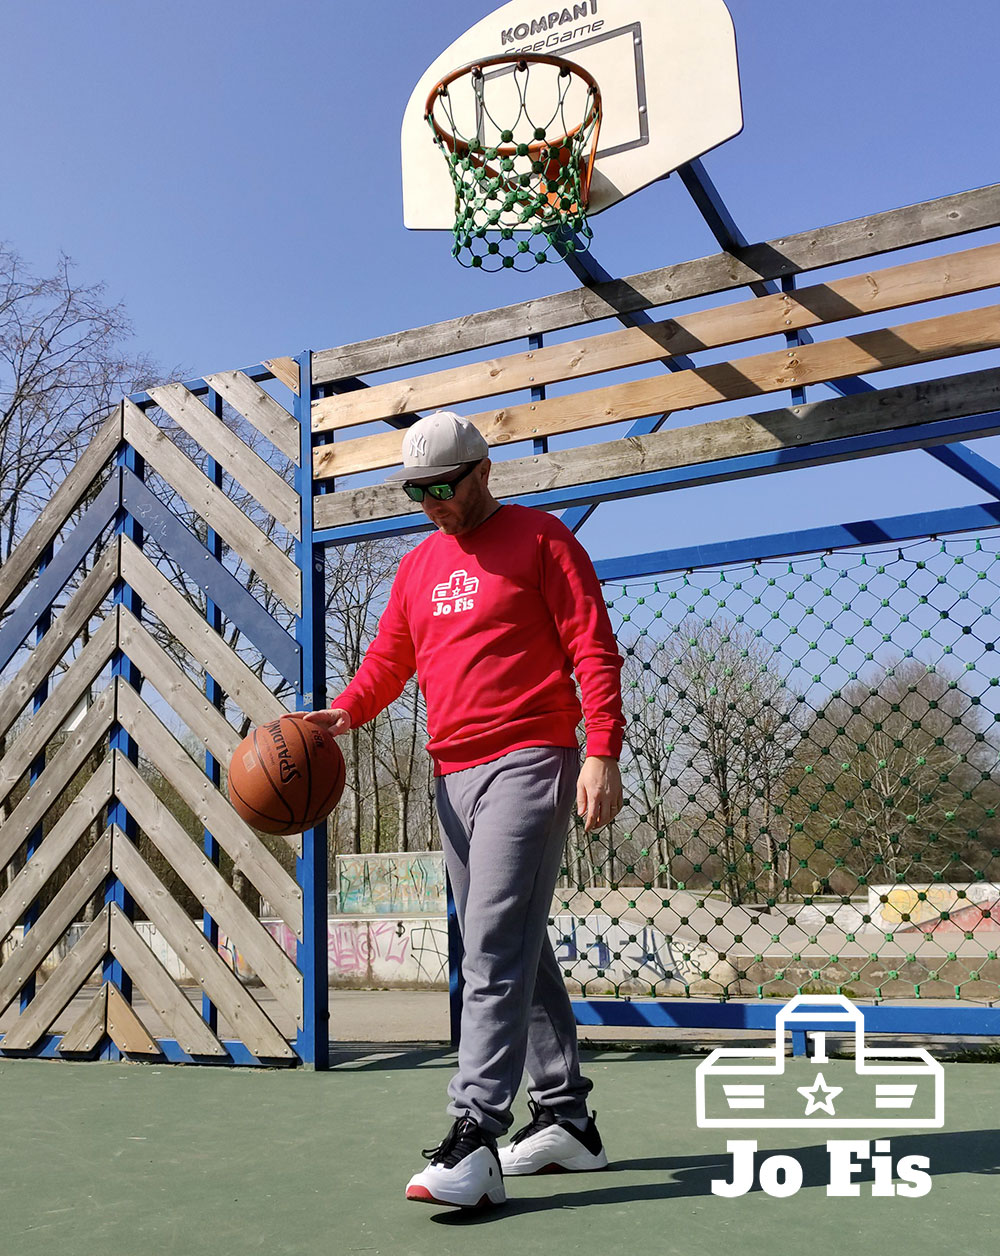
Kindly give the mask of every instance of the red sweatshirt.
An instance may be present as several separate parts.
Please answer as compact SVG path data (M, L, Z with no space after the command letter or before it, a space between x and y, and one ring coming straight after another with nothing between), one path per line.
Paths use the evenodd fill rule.
M564 524L544 511L506 504L471 532L453 537L435 532L401 561L377 634L353 680L331 705L347 711L354 727L370 720L399 695L415 670L426 702L430 752L438 776L486 763L518 748L534 746L576 747L581 708L573 678L574 669L582 692L587 754L619 757L624 733L619 676L622 664L599 583L587 553Z

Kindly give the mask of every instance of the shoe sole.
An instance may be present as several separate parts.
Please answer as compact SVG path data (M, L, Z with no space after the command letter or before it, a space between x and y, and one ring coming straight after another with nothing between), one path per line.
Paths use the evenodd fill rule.
M507 1202L505 1193L500 1199L493 1199L488 1192L483 1194L479 1201L475 1203L467 1203L435 1197L426 1187L418 1185L407 1188L405 1197L407 1201L470 1209L478 1209L499 1206Z

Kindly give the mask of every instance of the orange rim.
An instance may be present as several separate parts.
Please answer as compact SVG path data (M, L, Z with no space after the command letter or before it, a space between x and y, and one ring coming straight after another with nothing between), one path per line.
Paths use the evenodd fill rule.
M484 68L500 65L545 64L577 76L591 89L593 96L590 108L581 123L564 134L551 139L533 141L527 145L528 153L534 155L544 150L563 148L581 132L593 123L593 131L588 158L581 160L582 192L584 207L589 200L589 193L602 117L602 106L600 88L595 78L581 66L568 60L544 54L524 54L519 56L500 55L473 62L458 68L437 82L428 95L425 110L425 117L435 134L452 153L464 156L473 156L469 143L459 138L441 126L434 115L434 108L440 95L455 81L467 75L482 75ZM499 158L516 157L519 144L502 144L494 148ZM482 168L494 178L498 174L482 160Z

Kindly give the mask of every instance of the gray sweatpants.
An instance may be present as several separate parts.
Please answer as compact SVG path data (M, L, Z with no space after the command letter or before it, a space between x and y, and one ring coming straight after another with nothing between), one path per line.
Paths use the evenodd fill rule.
M566 989L546 930L580 767L578 750L536 746L514 751L495 761L437 778L437 804L446 863L454 894L465 951L462 969L465 982L458 1069L449 1086L451 1116L472 1115L488 1133L500 1134L512 1124L511 1105L527 1066L530 1097L569 1118L585 1118L591 1082L580 1074L575 1021Z

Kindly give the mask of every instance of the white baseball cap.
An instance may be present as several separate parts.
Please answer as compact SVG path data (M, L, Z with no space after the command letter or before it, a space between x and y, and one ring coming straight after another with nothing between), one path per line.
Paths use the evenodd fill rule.
M450 411L439 411L417 421L407 431L402 443L403 467L387 476L385 483L430 482L452 474L467 464L480 461L488 455L489 447L485 439L474 425L466 419Z

